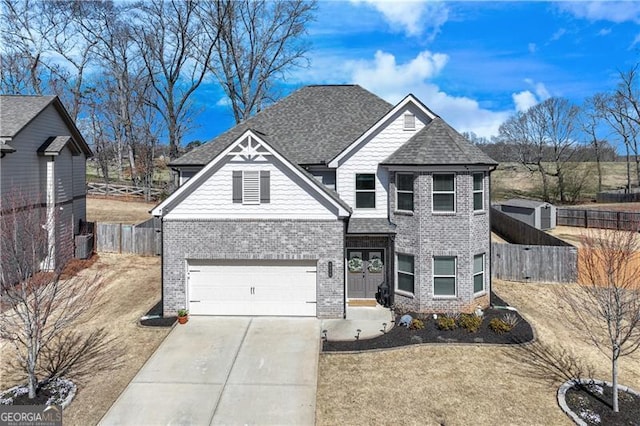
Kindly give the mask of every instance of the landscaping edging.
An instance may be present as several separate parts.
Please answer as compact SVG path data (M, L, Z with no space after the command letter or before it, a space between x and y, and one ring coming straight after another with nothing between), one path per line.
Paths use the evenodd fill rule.
M575 379L564 382L558 389L557 396L558 403L565 414L571 418L578 426L588 426L586 422L581 419L576 413L571 410L566 402L566 394L568 390L579 384L593 384L605 387L613 387L611 382L592 379ZM635 396L640 397L640 392L636 391L633 389L622 385L618 385L618 390L635 395Z

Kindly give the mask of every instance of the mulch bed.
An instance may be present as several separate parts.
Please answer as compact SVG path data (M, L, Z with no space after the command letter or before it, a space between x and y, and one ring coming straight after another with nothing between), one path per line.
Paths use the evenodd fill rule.
M485 309L481 327L477 332L471 333L460 327L453 330L441 330L437 328L435 320L430 316L423 316L410 313L413 317L424 318L424 329L416 330L411 330L403 326L395 326L383 335L370 339L364 339L349 341L323 341L323 351L327 352L350 351L363 351L399 347L424 343L431 343L516 344L532 341L534 337L532 327L516 311L494 308ZM507 313L515 314L519 320L518 324L509 332L502 334L497 334L489 328L489 322L494 318L501 318ZM501 299L492 292L491 297L492 306L509 306ZM397 315L395 321L398 325L401 315Z
M155 305L147 312L145 316L161 316L157 318L152 318L140 320L140 325L148 327L172 327L177 320L177 316L162 317L162 301L160 301Z
M565 398L568 407L584 421L590 426L603 425L619 425L640 426L640 397L620 390L618 391L619 399L619 412L615 414L612 410L612 388L608 386L602 386L587 385L583 386L574 386L567 391Z

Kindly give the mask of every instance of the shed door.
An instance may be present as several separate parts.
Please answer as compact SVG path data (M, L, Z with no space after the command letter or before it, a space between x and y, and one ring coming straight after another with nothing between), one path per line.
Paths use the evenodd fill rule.
M544 206L540 209L541 213L541 229L543 230L547 230L551 228L551 207L547 205L545 206Z
M229 261L213 261L193 260L188 262L188 297L190 314L197 315L306 316L316 316L316 261L283 261L279 260L259 261Z

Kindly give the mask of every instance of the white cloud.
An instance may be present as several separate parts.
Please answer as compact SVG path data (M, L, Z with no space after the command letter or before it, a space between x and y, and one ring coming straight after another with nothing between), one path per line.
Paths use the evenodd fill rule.
M530 53L535 53L537 51L537 47L536 43L529 43L528 45L528 49Z
M640 43L640 34L637 34L634 39L629 48L630 49L634 48L634 47Z
M372 0L351 0L354 4L364 3L380 12L388 23L392 28L401 27L404 32L410 36L420 36L427 32L427 39L431 42L440 31L440 28L447 22L449 10L444 2L436 1L430 1L426 2L413 0L414 1Z
M535 82L531 79L527 78L523 81L532 87L533 92L530 90L526 90L512 94L512 98L517 112L523 112L542 101L548 99L551 95L544 84L540 82Z
M640 23L640 2L630 1L592 1L588 2L561 2L557 4L559 8L572 14L576 17L595 21L602 20L617 23L628 22L626 21Z
M552 35L550 41L556 41L560 39L567 31L565 28L560 28Z
M426 51L421 52L414 58L405 63L397 63L395 56L389 53L377 51L373 60L350 61L346 64L347 72L351 74L353 81L392 103L396 103L411 92L422 101L437 114L441 116L460 132L472 131L481 136L489 137L493 135L497 135L499 127L513 111L493 111L482 108L477 100L462 96L453 96L444 92L435 84L428 81L439 74L448 61L448 55Z
M611 33L612 32L611 28L601 28L603 29L599 30L597 34L600 36L605 36Z

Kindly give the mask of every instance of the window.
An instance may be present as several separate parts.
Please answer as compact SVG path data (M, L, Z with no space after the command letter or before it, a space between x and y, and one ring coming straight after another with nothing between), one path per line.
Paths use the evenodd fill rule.
M404 117L404 130L415 130L416 126L415 121L415 115L414 115L410 113L405 113L403 119Z
M448 257L433 257L433 276L434 296L441 296L448 297L456 295L456 257L446 256Z
M410 255L397 254L397 289L404 292L410 293L414 294L414 257Z
M479 293L484 291L484 264L485 254L480 254L475 256L474 255L473 269L474 293Z
M356 201L355 199L356 208L375 208L375 174L356 174Z
M413 211L413 199L414 195L413 190L414 176L411 174L396 174L396 206L397 210L408 211Z
M433 188L432 192L433 208L432 206L434 212L455 212L455 174L433 174Z
M270 171L266 170L259 171L254 170L250 171L232 171L232 193L233 203L241 203L247 205L252 205L270 203Z
M473 207L474 211L484 210L484 173L473 173Z

